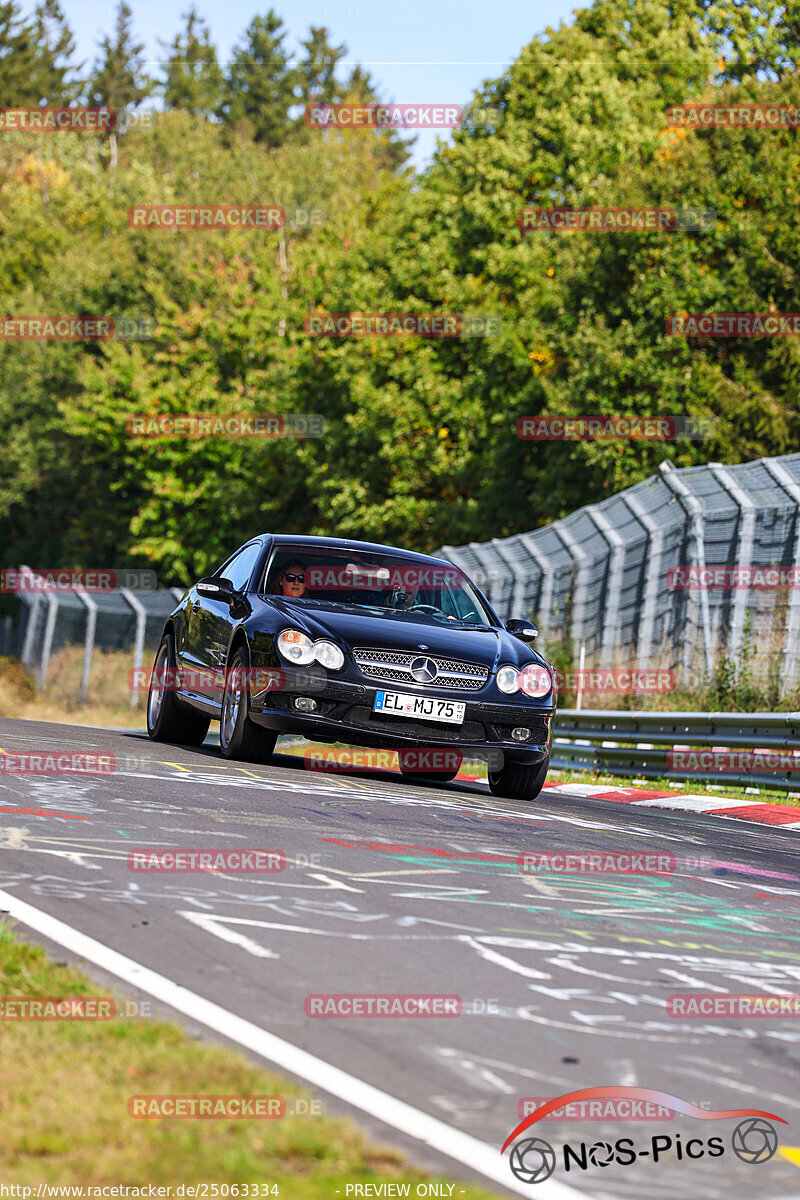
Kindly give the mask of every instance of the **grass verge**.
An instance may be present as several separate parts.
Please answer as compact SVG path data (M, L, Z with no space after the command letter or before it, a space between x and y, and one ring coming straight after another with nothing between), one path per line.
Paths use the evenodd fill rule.
M51 658L44 687L38 690L33 676L29 674L18 660L0 656L0 717L99 726L138 728L144 726L146 693L140 694L137 708L131 708L130 674L132 667L132 653L97 651L93 654L87 703L80 702L80 691L83 662L83 647L67 646L55 653ZM152 664L152 652L148 650L145 655L145 669L148 673Z
M0 1178L5 1184L116 1185L223 1183L277 1184L277 1195L293 1200L331 1200L350 1183L409 1183L412 1196L418 1184L434 1178L409 1166L398 1152L371 1144L361 1132L344 1119L323 1115L270 1119L135 1119L128 1116L128 1097L134 1094L226 1095L311 1097L311 1093L252 1063L238 1053L193 1040L178 1024L139 1018L104 1021L2 1021L0 1040L0 1112L4 1131L0 1144ZM107 996L78 970L50 961L44 951L17 939L8 921L0 924L0 996L5 997ZM470 1200L491 1200L491 1192L464 1183L453 1193Z

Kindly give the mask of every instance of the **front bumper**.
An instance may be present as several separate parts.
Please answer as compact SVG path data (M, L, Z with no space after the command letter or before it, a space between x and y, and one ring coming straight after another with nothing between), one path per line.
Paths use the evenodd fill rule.
M550 752L555 706L536 707L529 705L469 699L468 695L431 691L425 694L466 703L462 725L450 725L418 718L397 717L373 712L376 690L404 690L390 685L374 686L329 679L309 689L291 678L287 672L286 687L278 692L270 692L251 698L250 716L254 723L282 733L297 733L310 739L331 742L343 742L379 749L401 749L405 747L458 747L462 755L496 759L498 749L509 761L532 764L540 762ZM304 713L296 709L295 700L301 696L313 698L318 706L315 713ZM523 726L531 731L528 740L521 742L511 739L511 729Z

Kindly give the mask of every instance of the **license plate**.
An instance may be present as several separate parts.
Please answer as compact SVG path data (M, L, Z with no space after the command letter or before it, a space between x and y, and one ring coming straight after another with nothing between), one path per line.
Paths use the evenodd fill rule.
M430 720L454 724L462 724L465 713L465 703L393 692L377 691L373 711L405 717L423 717Z

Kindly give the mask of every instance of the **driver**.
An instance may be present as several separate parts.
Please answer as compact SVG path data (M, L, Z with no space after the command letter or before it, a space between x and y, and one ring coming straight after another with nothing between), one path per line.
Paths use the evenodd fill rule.
M411 608L418 603L418 597L419 593L417 588L397 588L384 595L383 602L385 606L394 609L406 610Z
M305 576L305 567L298 561L293 561L284 567L277 580L278 590L277 594L293 598L299 598L306 595Z

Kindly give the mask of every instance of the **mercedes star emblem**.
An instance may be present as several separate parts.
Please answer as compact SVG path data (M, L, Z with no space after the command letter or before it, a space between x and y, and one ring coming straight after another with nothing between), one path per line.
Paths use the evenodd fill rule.
M414 659L411 664L411 674L416 681L422 683L431 683L436 679L438 672L436 664L431 658L421 656Z

